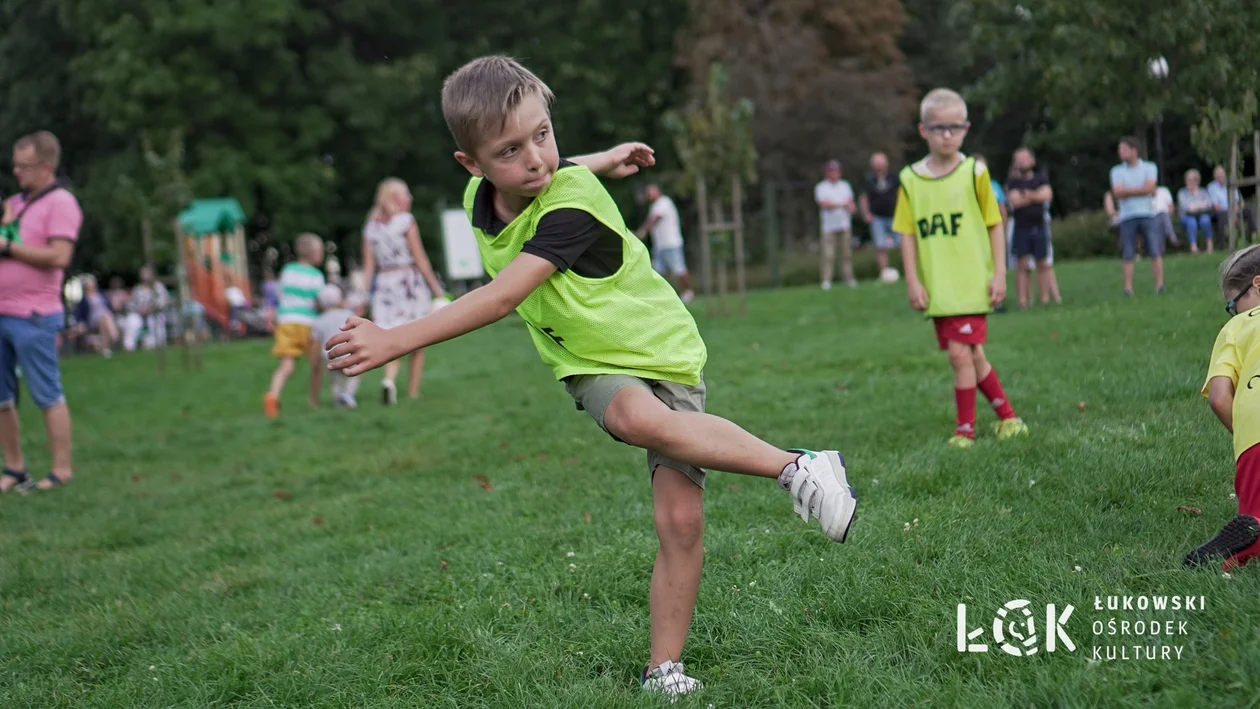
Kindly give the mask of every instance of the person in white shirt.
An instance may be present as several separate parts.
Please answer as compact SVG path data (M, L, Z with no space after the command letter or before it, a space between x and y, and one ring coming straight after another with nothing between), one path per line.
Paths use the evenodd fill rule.
M1173 222L1173 218L1176 208L1172 194L1167 186L1159 185L1153 199L1156 212L1156 221L1165 239L1174 246L1180 246Z
M680 289L682 302L691 302L694 298L685 261L684 246L679 213L672 199L664 193L657 184L649 184L646 188L646 195L650 202L648 217L636 233L643 240L650 232L652 240L652 262L654 268L659 274L676 277L676 287Z
M853 275L851 225L852 214L855 210L854 193L849 183L841 178L841 167L839 161L831 160L824 167L824 179L815 186L815 200L820 209L821 255L821 285L824 290L830 290L836 253L837 239L839 243L841 266L841 276L847 285L856 288L857 282Z

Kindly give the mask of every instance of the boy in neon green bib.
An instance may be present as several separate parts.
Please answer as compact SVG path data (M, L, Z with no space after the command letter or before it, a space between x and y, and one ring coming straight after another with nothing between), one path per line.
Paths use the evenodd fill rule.
M487 326L515 310L525 322L538 352L576 401L614 439L648 450L659 551L651 583L651 650L640 680L645 689L677 696L701 688L679 663L694 607L703 564L703 486L706 468L779 479L803 519L818 518L828 538L844 542L857 502L838 451L782 450L760 440L729 421L703 413L705 394L702 372L708 355L695 323L667 281L652 269L647 249L625 225L616 206L596 176L623 178L655 163L649 146L633 142L604 152L561 161L550 119L551 90L529 71L508 57L490 56L472 61L447 78L442 92L443 111L458 148L454 158L472 175L463 198L484 264L493 281L424 318L388 331L355 317L327 343L331 368L355 376L409 353Z
M934 89L921 102L919 131L931 150L926 158L903 169L899 176L900 189L894 215L893 230L902 235L903 264L910 306L933 318L939 349L947 351L953 372L957 421L953 436L946 441L953 447L968 448L974 446L977 388L986 396L998 417L993 429L999 440L1028 435L1028 428L1015 412L983 348L987 340L987 314L1005 298L1006 284L1005 229L986 165L959 152L969 126L966 104L960 95L950 89Z

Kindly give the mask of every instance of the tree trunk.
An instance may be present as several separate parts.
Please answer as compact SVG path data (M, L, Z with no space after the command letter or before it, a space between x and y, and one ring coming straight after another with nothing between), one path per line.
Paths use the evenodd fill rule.
M1235 198L1235 192L1239 177L1239 141L1238 136L1233 136L1231 141L1230 160L1230 168L1227 183L1227 219L1228 247L1231 252L1236 249L1237 241L1236 237L1238 225L1238 214L1240 207Z
M735 269L738 298L739 314L742 316L746 314L746 288L742 210L742 188L739 177L736 173L732 178L732 221Z
M709 204L703 175L697 175L697 204L699 211L699 233L701 241L701 276L703 293L707 298L713 294L712 271L712 257L709 227Z

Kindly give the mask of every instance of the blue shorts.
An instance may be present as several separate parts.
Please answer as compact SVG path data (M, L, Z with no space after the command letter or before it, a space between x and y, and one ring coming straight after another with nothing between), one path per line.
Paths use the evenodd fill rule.
M658 249L653 254L653 269L664 276L667 272L672 275L687 275L683 246Z
M17 368L20 366L32 399L40 410L47 410L64 401L58 361L57 338L65 323L64 312L45 315L34 315L25 318L0 315L0 410L11 408L16 405L18 390Z
M1145 240L1147 258L1155 258L1163 255L1164 247L1164 238L1163 229L1155 217L1135 217L1126 219L1119 224L1121 242L1122 260L1131 262L1136 256L1136 241L1140 231Z
M873 246L877 249L882 250L890 248L900 248L901 235L892 230L893 218L874 216L870 226L870 232Z
M1033 225L1015 226L1012 231L1011 242L1012 246L1011 250L1013 255L1017 259L1031 256L1038 261L1043 261L1048 257L1049 236L1043 223Z

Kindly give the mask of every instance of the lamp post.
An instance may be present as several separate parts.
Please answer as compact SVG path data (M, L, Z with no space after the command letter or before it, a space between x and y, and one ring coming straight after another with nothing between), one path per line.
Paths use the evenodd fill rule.
M1167 179L1164 170L1164 160L1162 138L1162 112L1156 119L1154 124L1156 148L1156 161L1159 174L1159 182ZM1152 77L1160 82L1162 90L1163 81L1168 77L1169 71L1168 62L1162 55L1148 61L1148 71Z

